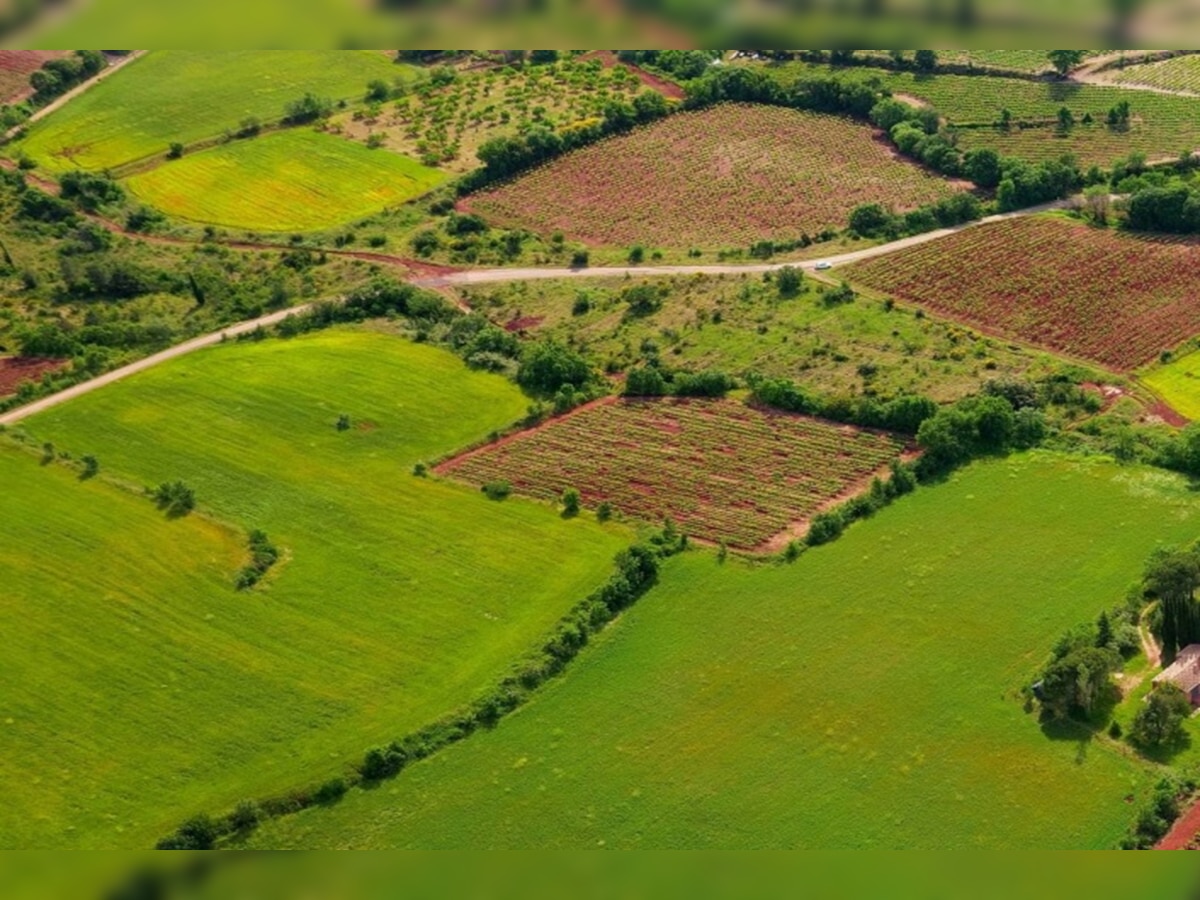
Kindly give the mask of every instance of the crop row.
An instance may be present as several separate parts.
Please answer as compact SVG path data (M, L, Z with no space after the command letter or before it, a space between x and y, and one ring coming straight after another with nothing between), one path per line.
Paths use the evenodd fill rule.
M853 280L940 312L965 319L973 324L1123 371L1148 362L1200 331L1200 295L1196 290L1196 274L1200 269L1200 245L1195 240L1125 235L1054 217L1030 217L968 229L950 237L852 266L846 274Z
M1164 89L1200 92L1200 56L1193 55L1175 57L1155 63L1130 67L1119 71L1111 77L1113 81L1124 84L1141 85Z
M510 439L448 462L440 471L479 485L504 479L519 493L554 500L567 488L577 488L587 506L608 502L620 513L653 522L669 516L688 534L744 548L755 548L884 465L903 445L891 437L786 414L759 411L731 401L691 400L625 400L586 408Z
M724 105L707 110L682 114L562 157L511 183L468 199L465 206L502 225L544 232L561 231L589 244L717 247L742 246L763 239L783 240L845 226L851 209L862 202L879 201L903 210L941 199L954 191L949 183L897 158L869 127L841 118L764 106Z

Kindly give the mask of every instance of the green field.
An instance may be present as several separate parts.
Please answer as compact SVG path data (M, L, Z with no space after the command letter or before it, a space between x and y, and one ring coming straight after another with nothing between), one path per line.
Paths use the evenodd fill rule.
M1164 399L1174 410L1191 419L1200 419L1200 351L1183 356L1165 365L1157 367L1142 375L1141 380Z
M65 472L7 451L0 462L0 577L6 652L0 658L0 770L5 801L0 807L0 846L146 847L195 812L227 809L237 801L313 783L340 771L367 747L401 735L473 699L551 629L561 614L610 574L613 555L631 539L621 526L597 527L589 517L563 521L549 506L516 500L496 504L463 487L412 476L413 463L473 441L523 415L527 402L508 380L470 372L450 353L375 332L338 330L293 340L225 345L174 361L35 417L26 424L36 443L99 457L102 474L137 486L180 477L195 489L201 512L234 525L232 532L194 516L170 522L146 499L94 481L76 485ZM239 594L232 586L250 528L264 528L284 554L261 588ZM342 413L352 416L349 431L333 427Z
M128 178L126 184L137 198L172 216L206 224L262 231L306 231L331 227L405 202L435 187L446 175L399 154L308 129L295 129L268 134L252 140L231 142L181 158Z
M851 303L830 305L823 300L829 286L808 275L798 296L781 299L777 285L749 275L696 276L638 279L547 280L461 289L463 298L498 324L575 343L601 368L626 369L655 354L669 367L695 371L718 369L739 377L751 372L799 380L827 394L872 393L883 397L905 392L924 393L939 401L951 401L976 390L985 381L1002 376L1040 378L1059 365L1052 357L973 332L965 326L932 318L900 305L890 309L879 296L863 294ZM631 317L621 292L644 283L666 291L661 309L648 316Z
M412 76L412 68L396 64L381 51L219 51L152 51L31 127L29 137L13 146L33 158L46 170L58 172L74 168L103 169L166 151L171 142L187 143L220 135L249 116L271 121L283 115L285 105L308 91L336 99L359 99L370 80Z
M370 791L356 791L338 805L269 823L251 841L261 847L519 847L1094 848L1114 845L1130 822L1151 772L1101 738L1044 733L1034 715L1024 712L1019 690L1044 660L1058 634L1121 599L1155 545L1194 537L1200 503L1182 479L1153 470L1037 453L973 465L942 485L921 490L790 566L753 566L696 552L669 562L658 586L543 694L513 717Z

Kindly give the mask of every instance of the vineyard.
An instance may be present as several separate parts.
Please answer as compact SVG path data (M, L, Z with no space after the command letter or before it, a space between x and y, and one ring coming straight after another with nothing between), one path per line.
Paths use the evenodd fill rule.
M438 472L478 484L504 480L517 492L554 501L568 488L577 488L586 506L607 502L619 513L653 522L670 516L686 534L746 549L757 547L871 475L900 453L903 444L890 437L793 415L762 412L732 401L690 400L624 400L589 406L542 427L461 456L441 466Z
M1184 55L1145 65L1134 66L1120 70L1113 75L1111 80L1118 83L1143 86L1171 90L1188 91L1200 93L1200 55Z
M568 60L553 65L459 70L441 77L454 79L443 85L429 79L417 84L411 92L390 104L370 104L364 109L336 116L332 124L354 139L370 140L392 150L412 155L427 165L443 167L451 171L467 171L477 166L476 149L486 140L503 135L523 133L535 127L558 128L602 114L606 105L616 100L629 101L643 88L638 76L622 65L605 69L600 59L582 61Z
M969 229L946 238L847 268L850 279L979 326L1124 371L1145 363L1200 331L1200 297L1196 292L1196 273L1200 264L1200 245L1195 240L1127 236L1056 217L1030 217Z
M791 239L846 225L850 211L860 203L878 200L901 210L936 201L952 193L951 184L901 160L869 128L846 119L765 106L725 105L708 110L674 115L659 123L569 154L516 181L467 199L463 206L505 227L522 227L544 233L559 231L593 245L634 245L717 248L744 245L763 239Z

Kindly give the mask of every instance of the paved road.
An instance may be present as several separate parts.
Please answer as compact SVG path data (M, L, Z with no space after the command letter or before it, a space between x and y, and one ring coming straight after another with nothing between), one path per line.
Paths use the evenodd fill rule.
M434 288L452 286L540 279L621 277L627 274L642 276L759 273L776 270L786 265L795 265L810 271L815 269L817 260L800 262L741 265L625 266L571 269L551 268L505 268L470 270L411 278L414 284ZM312 304L304 304L234 325L191 340L24 406L0 415L0 425L11 425L37 413L169 360L218 343L223 339L277 323L288 316L306 311ZM826 261L833 267L875 257L925 243L978 225L1015 218L1067 207L1073 201L1065 200L984 218L978 221L905 238L888 243L828 257Z
M817 260L752 264L587 267L575 268L507 268L477 269L413 278L413 284L434 287L548 279L622 277L626 275L645 276L758 273L773 271L789 265L811 271L816 269ZM1061 200L1007 213L990 216L973 222L920 234L860 250L829 256L822 260L834 267L876 257L935 240L971 227L1068 207L1073 200Z
M227 337L232 337L277 323L290 315L302 313L312 304L303 304L233 325L212 333L192 339L163 351L31 403L0 415L0 425L12 425L27 417L167 361L205 347L217 344Z

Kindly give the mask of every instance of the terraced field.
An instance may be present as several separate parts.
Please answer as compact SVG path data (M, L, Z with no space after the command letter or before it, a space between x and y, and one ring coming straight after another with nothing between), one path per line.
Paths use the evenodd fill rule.
M632 538L620 525L597 526L589 515L565 521L543 506L515 498L498 505L463 487L412 476L413 463L469 443L523 415L527 401L502 377L471 372L447 352L373 332L334 330L285 342L228 344L178 359L27 420L33 447L52 440L58 451L99 458L99 479L79 484L75 473L8 449L0 454L0 582L5 585L0 621L6 636L0 679L6 685L0 717L0 846L149 847L188 816L337 775L369 746L388 741L472 701L549 632L563 613L610 576L614 554ZM234 577L247 560L246 531L263 528L282 555L260 588L238 592ZM181 478L195 491L199 511L179 520L165 518L139 488ZM349 430L334 428L342 413L352 418Z
M336 806L271 822L252 837L252 846L326 848L900 848L1105 847L1114 845L1137 813L1136 801L1156 774L1101 736L1043 728L1024 708L1019 689L1041 665L1058 634L1122 598L1154 546L1194 538L1200 505L1184 479L1153 470L1038 453L974 465L942 485L918 491L789 566L718 565L710 553L690 553L667 564L658 586L590 647L565 676L510 719L368 791L355 791Z
M1143 65L1131 66L1108 74L1112 81L1123 84L1191 92L1200 95L1200 55L1190 54Z
M172 216L191 221L248 230L274 232L308 231L331 227L403 203L427 192L445 179L446 174L384 149L372 149L337 136L304 129L292 129L223 145L179 159L134 176L126 181L130 191L139 199Z
M361 98L370 79L413 78L412 68L396 64L381 51L162 51L152 51L30 128L29 137L15 144L12 152L24 152L51 173L75 168L104 169L167 151L171 142L187 143L218 136L250 116L266 121L281 118L286 104L309 92L335 99Z
M589 244L711 248L740 247L761 239L787 239L845 227L850 211L861 202L880 201L902 210L938 200L954 192L952 184L894 156L894 152L867 127L842 118L771 107L729 104L698 112L685 113L571 153L503 186L467 198L461 205L501 226L527 228L544 234L558 231Z
M793 415L758 411L735 401L680 400L626 400L597 404L446 463L438 471L479 485L506 479L517 492L555 501L567 488L576 488L588 507L607 501L619 512L655 523L669 516L687 534L741 548L755 548L847 490L866 487L860 483L900 454L904 443L891 437Z
M1142 365L1200 332L1200 300L1195 291L1195 276L1200 260L1200 244L1194 239L1125 235L1052 215L1010 220L966 230L952 236L854 265L845 270L849 279L980 327L1123 371Z

